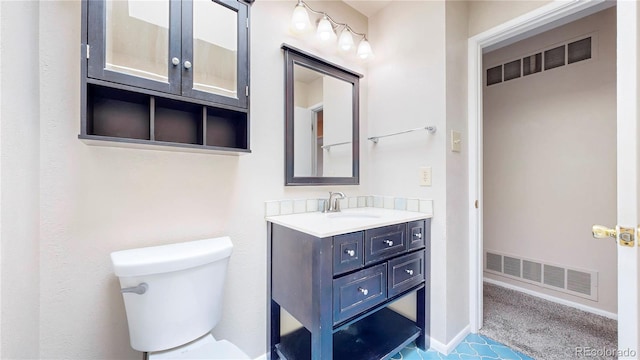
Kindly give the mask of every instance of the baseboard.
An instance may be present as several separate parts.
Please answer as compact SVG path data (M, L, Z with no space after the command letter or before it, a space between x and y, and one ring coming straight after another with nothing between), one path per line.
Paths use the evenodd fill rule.
M556 303L574 308L591 313L609 318L615 320L618 318L617 314L609 312L599 309L582 304L559 298L515 285L503 282L498 280L487 278L486 277L482 280L487 283L524 293L533 296Z
M466 337L466 336L470 334L470 325L468 325L464 328L448 343L446 345L438 341L433 338L430 338L430 348L436 351L445 355L449 355Z

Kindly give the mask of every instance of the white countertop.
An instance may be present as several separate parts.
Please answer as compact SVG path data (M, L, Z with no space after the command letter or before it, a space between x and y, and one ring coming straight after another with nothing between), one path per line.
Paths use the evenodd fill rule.
M269 216L265 218L267 221L315 236L321 238L378 227L429 218L431 218L432 214L417 212L368 207L362 208L345 209L337 213L327 213L315 212L273 216Z

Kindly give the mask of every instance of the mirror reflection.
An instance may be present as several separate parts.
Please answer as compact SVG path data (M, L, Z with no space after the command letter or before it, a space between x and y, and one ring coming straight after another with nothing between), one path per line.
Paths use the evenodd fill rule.
M285 114L286 140L285 163L285 185L355 185L359 183L359 79L361 75L284 44L285 54L285 73L286 95Z
M294 177L347 177L352 175L352 123L351 118L353 105L351 96L352 92L352 84L343 80L335 78L296 64L294 70Z

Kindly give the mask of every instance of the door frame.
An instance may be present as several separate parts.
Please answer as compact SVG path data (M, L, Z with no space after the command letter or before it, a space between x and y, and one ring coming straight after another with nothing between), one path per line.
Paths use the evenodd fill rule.
M470 327L471 332L476 333L482 327L483 317L483 235L483 182L483 150L482 135L483 113L483 75L482 60L483 50L490 50L507 45L585 16L615 5L614 1L596 0L585 1L554 1L530 12L469 38L468 43L468 111L469 155L468 169L469 177L468 187L469 201L469 305Z

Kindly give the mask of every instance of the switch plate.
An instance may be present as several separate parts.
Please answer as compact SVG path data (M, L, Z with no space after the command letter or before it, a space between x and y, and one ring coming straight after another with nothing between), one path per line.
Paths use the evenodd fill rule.
M431 186L432 182L432 172L431 167L421 167L419 173L419 182L420 186Z
M454 152L461 152L461 133L457 131L451 131L451 151Z

